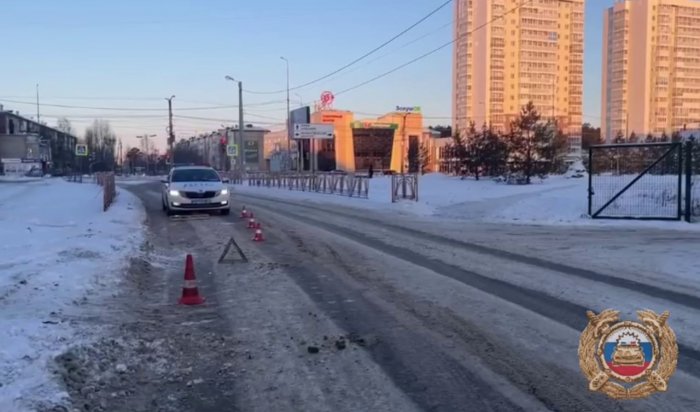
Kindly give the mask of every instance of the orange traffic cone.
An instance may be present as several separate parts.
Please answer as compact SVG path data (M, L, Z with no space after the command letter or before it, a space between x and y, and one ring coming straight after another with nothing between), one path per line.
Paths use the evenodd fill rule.
M199 294L196 284L196 280L192 255L188 254L186 258L186 265L184 277L184 282L182 295L179 301L180 304L189 305L198 305L204 303L204 299Z
M247 227L250 229L254 229L256 227L256 223L254 218L250 218L249 222Z
M254 236L252 240L257 242L261 242L265 240L261 229L259 228L257 229L256 230Z
M243 218L247 218L248 216L248 211L247 211L245 206L243 206L240 217Z

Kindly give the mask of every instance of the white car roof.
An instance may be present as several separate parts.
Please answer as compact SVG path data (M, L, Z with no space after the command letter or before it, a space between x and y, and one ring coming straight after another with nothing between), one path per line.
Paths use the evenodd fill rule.
M174 167L173 170L212 170L216 171L211 167L205 166L177 166L179 167Z

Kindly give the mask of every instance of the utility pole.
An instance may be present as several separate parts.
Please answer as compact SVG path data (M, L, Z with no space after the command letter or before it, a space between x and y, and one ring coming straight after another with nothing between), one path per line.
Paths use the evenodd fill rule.
M286 65L286 100L287 122L287 152L290 157L287 168L289 171L291 168L291 129L290 106L290 99L289 70L289 61L284 57L280 58L285 61Z
M229 75L225 76L225 80L233 81L238 83L239 101L239 126L238 147L238 151L237 155L238 159L238 169L240 173L240 179L244 179L243 178L245 171L244 158L243 154L244 146L244 134L245 125L244 127L243 106L243 90L242 81L238 81ZM228 143L231 144L234 142L234 136L228 137ZM230 162L233 163L233 157Z
M402 134L401 155L401 162L400 169L402 176L405 172L404 168L405 158L404 159L405 154L406 136L406 118L408 114L409 113L405 113L403 116Z
M238 81L239 97L239 141L238 154L241 174L239 179L243 179L245 173L244 154L243 156L244 146L244 132L245 128L243 114L243 92L242 81Z
M169 98L165 98L168 102L169 119L168 138L168 146L170 154L170 160L171 165L173 162L174 154L173 149L175 138L173 127L172 114L172 100L176 97L173 95Z
M36 96L37 114L37 123L41 124L40 121L40 112L39 93L39 85L37 82L36 87Z

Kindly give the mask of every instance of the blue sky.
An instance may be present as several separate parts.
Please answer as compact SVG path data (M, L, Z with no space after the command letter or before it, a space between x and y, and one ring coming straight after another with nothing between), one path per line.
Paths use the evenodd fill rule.
M90 119L100 117L110 121L126 144L133 144L135 135L155 132L164 142L168 103L163 99L174 94L174 114L213 120L175 118L175 129L179 137L210 130L237 121L237 109L189 110L193 108L237 104L236 84L223 80L227 74L243 81L245 90L272 91L285 89L285 65L280 56L290 59L292 86L318 78L355 59L390 38L444 2L440 0L362 0L345 1L297 0L172 0L168 1L8 0L3 3L3 58L0 67L0 102L10 109L34 116L36 109L33 103L36 83L40 85L43 118L51 124L56 116L68 116L81 134ZM426 116L443 117L429 120L431 124L448 123L451 109L451 47L447 47L431 56L379 80L337 97L335 107L371 114L388 112L398 105L421 105ZM313 102L323 90L340 91L362 82L452 40L452 5L448 5L422 24L352 68L319 83L291 92L292 107ZM598 125L599 116L602 27L602 12L613 0L588 0L586 5L584 120ZM274 128L285 119L285 94L245 94L246 120ZM128 109L111 110L47 106L54 105Z

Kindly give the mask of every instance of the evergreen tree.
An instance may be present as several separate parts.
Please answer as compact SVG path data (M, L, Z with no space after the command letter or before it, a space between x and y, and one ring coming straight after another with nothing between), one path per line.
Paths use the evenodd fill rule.
M511 126L511 132L509 138L512 167L512 171L519 172L524 174L526 184L530 184L534 171L536 150L534 141L536 128L541 118L541 117L531 100L521 110L519 118L514 121Z
M618 131L613 142L613 143L617 144L621 144L625 142L625 140L623 132L620 130L618 130Z

